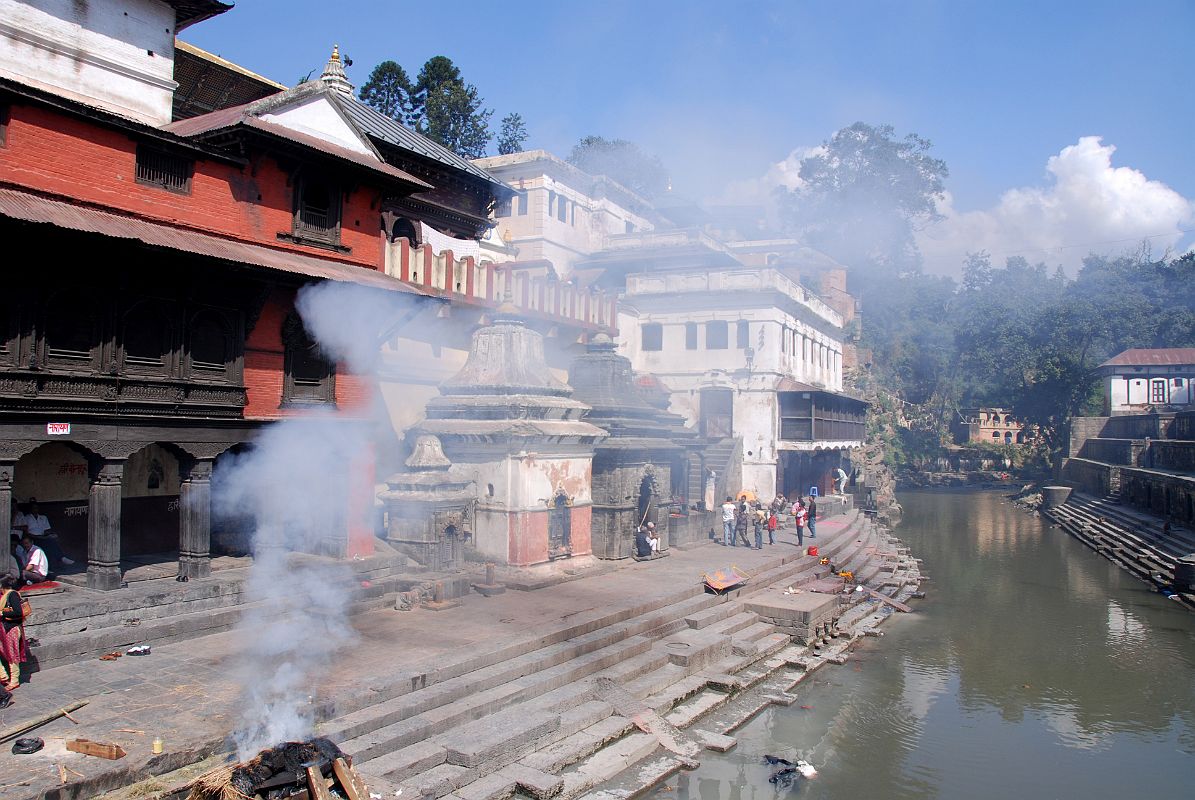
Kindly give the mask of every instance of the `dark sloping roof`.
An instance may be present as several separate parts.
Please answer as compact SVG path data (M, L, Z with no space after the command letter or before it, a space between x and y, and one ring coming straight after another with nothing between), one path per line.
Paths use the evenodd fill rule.
M469 160L389 118L352 96L335 92L332 98L364 133L386 143L466 172L475 177L505 189L509 189L506 184Z
M83 206L12 189L0 188L0 216L35 223L49 224L61 228L138 241L155 246L313 278L349 282L369 287L405 293L422 294L417 288L400 280L368 268L324 258L251 244L88 206Z
M1195 348L1165 348L1153 349L1134 348L1125 351L1102 363L1100 367L1121 366L1155 366L1178 365L1195 365Z
M277 106L276 99L279 95L216 111L196 117L178 121L164 127L168 131L184 137L200 137L242 126L293 142L422 189L434 188L430 184L386 163L312 135L303 133L283 125L262 119L256 115Z
M194 24L226 12L233 7L231 3L224 3L217 0L167 0L165 1L176 10L176 32Z
M175 39L174 78L178 86L174 93L172 119L177 120L190 118L222 108L244 104L286 90L286 87L186 42Z

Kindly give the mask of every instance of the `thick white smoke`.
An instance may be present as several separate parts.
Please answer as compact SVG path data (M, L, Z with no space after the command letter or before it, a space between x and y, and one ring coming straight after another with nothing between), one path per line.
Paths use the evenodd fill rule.
M247 608L238 627L243 718L233 735L241 760L282 741L309 738L313 733L315 701L321 682L339 666L356 637L348 614L356 582L351 568L334 557L343 553L350 502L359 481L373 482L365 468L372 464L373 426L370 416L377 411L373 406L342 412L334 410L316 412L266 425L251 449L225 468L214 501L222 513L252 518L254 560L245 585ZM369 373L375 365L381 336L411 308L412 299L342 284L324 283L302 289L295 302L305 326L327 357L357 373Z

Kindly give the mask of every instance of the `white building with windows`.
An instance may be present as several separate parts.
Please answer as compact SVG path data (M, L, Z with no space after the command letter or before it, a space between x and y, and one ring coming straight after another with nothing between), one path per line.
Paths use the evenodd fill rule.
M606 249L578 265L579 271L600 273L598 284L620 292L619 328L622 347L637 372L650 373L671 391L671 410L682 415L710 441L733 441L739 454L729 467L742 486L727 485L728 490L749 489L767 499L777 492L807 494L813 485L826 492L830 470L844 463L846 452L863 444L866 403L843 394L844 319L840 313L791 277L792 269L747 265L731 247L695 230L667 230L614 236Z
M1149 409L1162 410L1169 408L1175 410L1187 410L1195 406L1195 393L1192 389L1192 383L1195 379L1195 348L1165 348L1161 349L1129 349L1102 363L1098 369L1104 385L1104 415L1140 413Z
M571 278L575 261L606 247L610 236L654 229L656 217L648 201L615 181L604 176L592 176L542 149L478 159L473 163L517 190L516 197L498 204L494 212L497 237L517 253L517 257L497 260L516 260L526 263L550 261L551 272L563 279Z

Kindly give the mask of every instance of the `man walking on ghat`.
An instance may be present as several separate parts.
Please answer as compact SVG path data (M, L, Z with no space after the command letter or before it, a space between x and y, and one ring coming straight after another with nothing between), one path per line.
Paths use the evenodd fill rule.
M735 535L735 520L736 510L735 505L731 497L727 496L721 507L724 537L724 546L735 546L734 533Z
M747 502L744 498L740 503L737 511L735 523L737 536L742 538L743 545L751 549L752 545L747 533L750 515L750 510Z

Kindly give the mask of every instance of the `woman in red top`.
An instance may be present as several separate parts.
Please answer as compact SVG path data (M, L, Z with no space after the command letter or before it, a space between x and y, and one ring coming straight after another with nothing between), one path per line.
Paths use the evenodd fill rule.
M22 598L15 589L15 582L9 575L5 575L0 581L3 592L0 596L0 656L7 671L4 688L11 691L20 685L20 664L28 659L28 650L23 625L24 619Z

